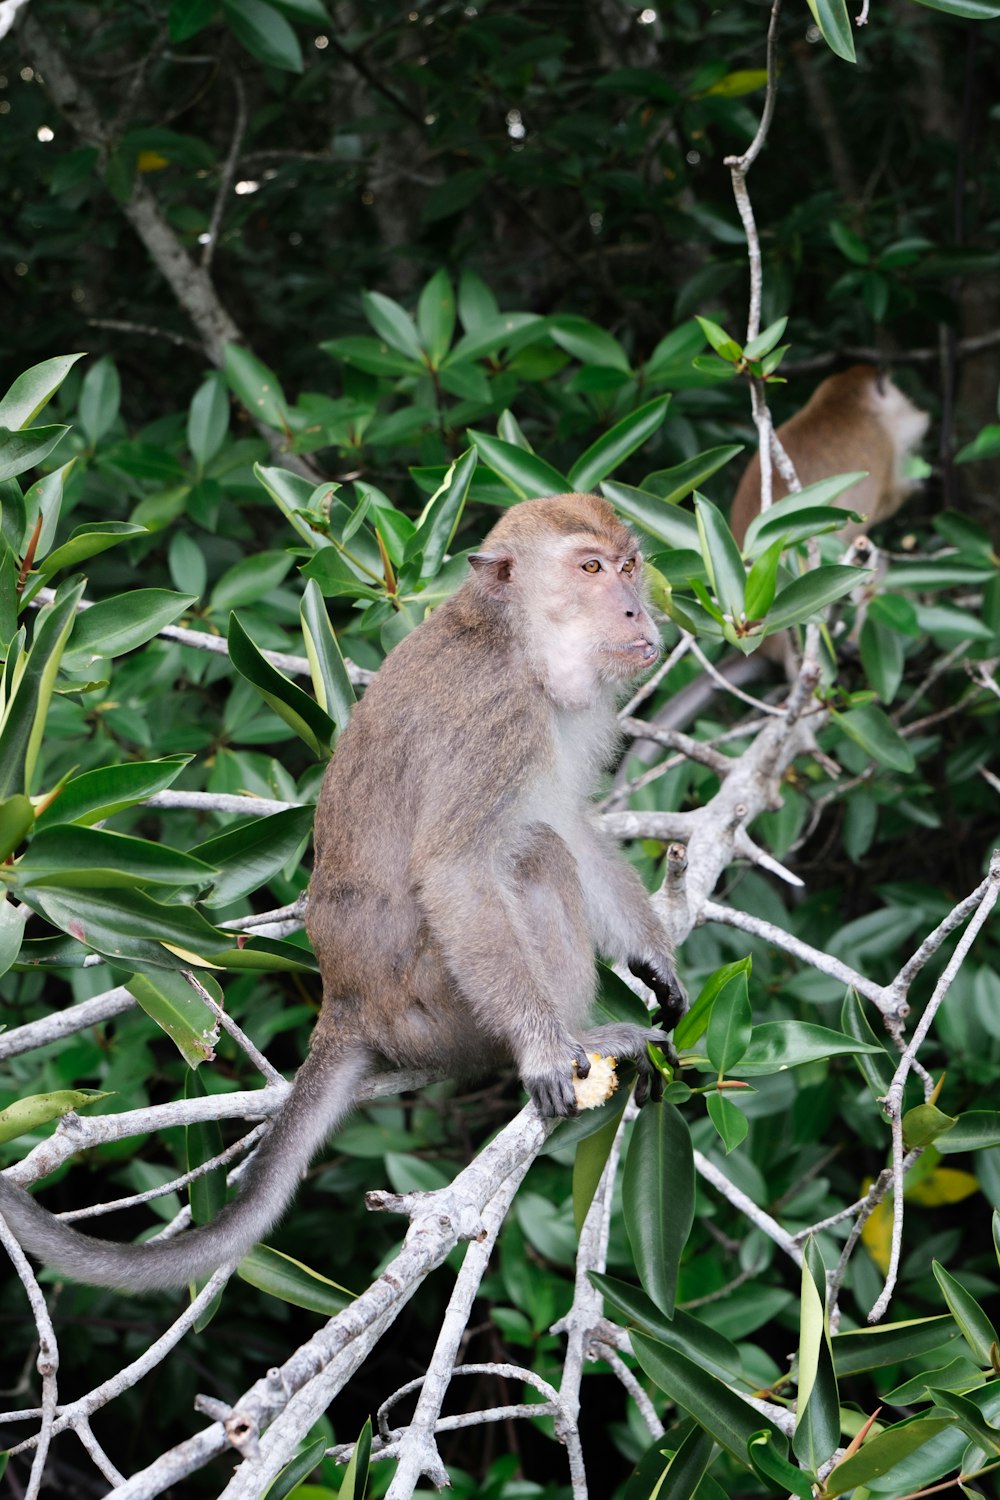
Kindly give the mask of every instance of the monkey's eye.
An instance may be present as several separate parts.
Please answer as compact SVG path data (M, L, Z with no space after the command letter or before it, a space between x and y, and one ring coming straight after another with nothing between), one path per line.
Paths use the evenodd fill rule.
M621 572L629 576L635 572L636 566L636 559L633 557L625 560L621 567Z
M595 574L602 571L602 566L599 560L595 559L590 559L580 564L583 570L591 574Z

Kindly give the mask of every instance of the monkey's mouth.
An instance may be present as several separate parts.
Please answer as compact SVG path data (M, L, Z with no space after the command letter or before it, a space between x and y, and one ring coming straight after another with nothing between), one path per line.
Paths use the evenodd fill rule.
M607 642L607 649L612 653L623 658L633 664L637 669L652 664L659 655L659 645L645 637L641 637L625 642Z

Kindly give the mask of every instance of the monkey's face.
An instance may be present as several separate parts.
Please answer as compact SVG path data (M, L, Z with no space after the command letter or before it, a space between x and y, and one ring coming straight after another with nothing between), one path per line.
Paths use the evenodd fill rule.
M563 601L563 617L577 639L578 649L590 659L602 679L611 681L628 679L652 666L659 654L660 634L648 611L644 595L641 555L633 545L621 551L596 538L573 538L560 557L561 594Z

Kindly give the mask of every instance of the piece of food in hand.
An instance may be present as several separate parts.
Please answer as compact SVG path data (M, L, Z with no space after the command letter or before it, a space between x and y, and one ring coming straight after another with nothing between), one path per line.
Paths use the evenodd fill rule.
M574 1087L578 1108L584 1110L597 1107L605 1102L618 1087L618 1079L615 1071L617 1060L614 1056L603 1057L598 1053L593 1053L589 1055L591 1067L586 1078L579 1078L574 1062Z

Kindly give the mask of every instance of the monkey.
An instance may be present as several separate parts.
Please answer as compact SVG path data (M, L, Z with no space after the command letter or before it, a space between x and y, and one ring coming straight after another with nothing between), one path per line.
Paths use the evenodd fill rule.
M916 485L905 474L906 461L923 438L930 416L913 404L883 372L870 365L856 365L823 380L803 407L776 430L803 487L838 473L866 470L868 475L838 497L836 505L862 513L864 522L846 522L838 534L851 541L868 527L893 516ZM730 528L741 547L749 524L761 509L760 454L754 454L738 485L730 515ZM784 480L772 464L773 499L779 500L789 492Z
M210 1222L169 1240L137 1245L98 1240L60 1223L23 1189L0 1176L0 1210L25 1250L74 1280L139 1292L184 1285L247 1253L280 1219L313 1155L351 1111L365 1078L387 1067L416 1067L468 1078L512 1063L542 1117L566 1117L577 1110L572 1075L587 1076L590 1051L636 1060L638 1096L657 1091L646 1042L667 1044L663 1030L630 1022L588 1027L597 951L627 964L653 991L668 1031L687 1005L670 946L637 873L598 831L590 801L596 779L617 746L617 694L659 656L659 633L647 608L638 543L607 502L587 493L526 500L506 512L485 539L462 586L395 647L357 705L326 770L318 801L306 924L319 964L324 995L308 1054L248 1168L237 1196Z

